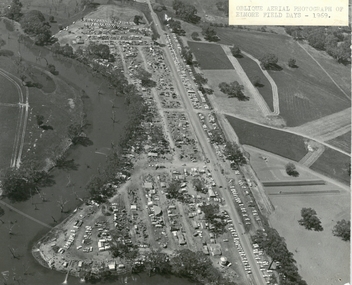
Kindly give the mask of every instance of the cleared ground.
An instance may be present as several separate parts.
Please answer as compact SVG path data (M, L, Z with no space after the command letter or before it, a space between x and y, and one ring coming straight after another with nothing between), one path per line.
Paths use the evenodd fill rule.
M299 161L307 152L304 142L303 138L299 136L292 134L268 128L254 124L245 121L231 116L227 116L228 121L234 129L239 138L241 144L247 144L279 155L290 159L295 161Z
M243 55L243 56L237 58L239 62L249 78L252 83L255 78L259 78L260 79L260 83L257 87L258 90L268 105L272 112L273 110L273 98L272 89L270 83L261 70L257 64L251 59Z
M264 187L268 195L275 208L275 212L270 216L269 220L272 226L285 238L288 248L293 254L300 272L304 280L311 285L330 284L334 285L346 283L349 279L349 260L350 244L332 235L331 231L336 222L344 218L349 219L350 208L348 187L342 188L328 179L326 185L297 187ZM271 180L282 181L293 180L285 173L284 166L288 161L285 159L250 146L244 146L246 151L250 153L250 158L251 164L260 180ZM303 207L310 207L316 210L319 218L321 219L324 232L316 232L306 230L296 222L301 218L300 212ZM300 175L296 180L322 179L322 176L297 165ZM304 195L297 194L303 190L309 193ZM340 192L329 193L329 190L336 190ZM318 191L325 191L327 192L317 194ZM267 162L262 158L267 157Z
M192 52L195 56L198 63L203 70L210 69L214 69L218 70L223 69L234 69L231 63L228 59L221 46L214 44L194 42L187 42Z
M254 32L234 30L222 28L218 28L217 32L221 39L220 43L231 45L235 44L255 57L260 58L264 53L273 52L279 57L278 65L284 68L280 71L270 71L270 74L278 86L280 102L280 114L286 120L287 126L297 126L302 124L342 110L351 104L349 99L336 86L316 62L294 41L290 37L269 33ZM336 78L344 74L345 77L350 75L342 65L330 63L336 67L331 70L331 77ZM298 68L288 68L287 63L289 58L296 58ZM350 88L348 85L341 83L341 87L348 95Z
M351 131L350 131L346 133L345 134L335 138L329 141L328 142L328 143L341 149L345 151L350 153L351 151Z

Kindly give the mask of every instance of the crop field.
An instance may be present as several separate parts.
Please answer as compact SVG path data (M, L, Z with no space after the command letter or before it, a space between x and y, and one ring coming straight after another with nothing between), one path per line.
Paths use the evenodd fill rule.
M216 30L221 39L220 43L231 45L235 44L240 48L258 58L267 52L275 53L279 59L278 65L284 68L280 71L268 71L276 83L278 87L280 102L280 114L285 120L288 127L298 126L302 124L342 110L351 104L350 98L347 98L310 56L294 41L288 36L267 33L243 31L220 28ZM329 71L331 77L336 78L340 77L342 73L346 73L345 76L350 76L345 67L341 66L336 63L330 63L335 67ZM291 57L296 59L298 68L289 68L286 63ZM346 84L339 85L348 95L351 87Z
M238 60L251 82L253 82L253 79L257 77L258 78L260 79L260 86L256 87L268 105L272 112L273 110L273 100L272 89L270 83L267 78L266 78L258 65L251 59L243 55L243 56L238 58Z
M192 52L195 56L201 68L205 70L210 69L210 70L215 69L215 70L226 69L233 69L233 66L227 57L221 46L214 44L194 42L187 42Z
M226 116L226 117L238 136L241 144L253 146L295 161L302 159L307 152L304 142L303 138L297 135L292 134L268 128L248 122L242 120L231 116Z
M351 160L350 157L330 148L327 148L314 164L310 168L327 176L342 182L346 184L350 184L350 177L348 174L348 166Z
M351 152L351 131L340 136L328 141L328 143L345 151L349 153Z
M0 105L0 122L1 120L0 129L0 169L5 168L10 166L10 164L12 153L15 136L16 131L16 127L19 115L19 109L15 107L6 107Z

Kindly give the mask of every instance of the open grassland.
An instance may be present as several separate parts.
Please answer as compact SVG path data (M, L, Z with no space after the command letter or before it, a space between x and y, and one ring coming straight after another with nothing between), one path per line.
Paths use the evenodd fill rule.
M332 230L337 221L344 219L350 220L350 197L349 193L343 192L339 194L297 195L271 195L270 198L275 208L275 212L270 216L269 220L272 225L286 241L288 249L294 254L294 258L297 262L300 274L309 285L319 285L324 284L337 285L344 284L349 281L350 267L350 243L342 241L340 238L333 236ZM321 232L310 231L299 225L298 221L301 217L300 211L303 207L315 209L318 216L321 220L324 230Z
M37 157L39 161L43 163L48 158L59 155L64 150L59 148L64 146L64 142L68 136L68 126L73 123L79 123L82 115L82 103L79 92L69 85L63 80L63 79L52 76L52 79L55 83L57 87L53 93L45 94L40 90L36 88L30 88L30 104L32 108L29 115L29 119L25 141L24 154L25 157ZM52 129L44 130L38 126L36 118L37 114L44 117L44 125L52 127Z
M19 109L15 107L6 107L0 105L0 122L1 120L0 129L0 169L5 168L10 166L10 164L12 153L15 137L16 132L16 128L19 116Z
M281 236L285 238L289 250L294 254L294 258L297 262L300 273L309 285L331 284L336 285L344 284L348 280L349 274L349 242L344 242L339 238L332 235L331 230L339 219L349 219L350 212L349 195L348 187L341 187L334 182L327 179L325 185L312 186L276 187L265 187L265 192L270 195L270 199L276 209L269 218L272 227L278 230ZM297 166L300 176L296 178L289 177L284 170L288 160L268 152L248 146L244 146L245 150L250 154L250 161L252 166L258 177L262 181L276 181L324 179L321 175L298 164ZM297 223L301 217L300 212L303 207L310 207L316 210L319 218L321 219L324 232L307 231ZM298 194L301 192L306 192L306 195ZM267 158L267 162L262 158ZM342 279L340 282L338 278Z
M297 161L303 158L307 151L304 143L304 139L300 136L289 133L268 128L258 125L230 116L226 116L229 122L235 131L239 139L241 144L244 144L256 147L292 160Z
M351 153L351 131L350 131L346 133L345 134L335 138L329 141L328 142L328 143L341 149L349 153Z
M122 8L118 6L114 5L102 5L104 6L99 6L96 10L86 15L89 18L104 19L108 20L117 19L120 21L133 21L135 15L143 15L141 12L134 9L128 7L124 7Z
M350 177L348 174L348 166L351 160L350 157L330 148L327 148L314 164L310 168L316 171L322 173L327 176L338 180L346 184L350 184Z
M18 92L14 84L0 74L0 103L18 104L19 100Z
M249 97L249 101L240 101L235 98L228 98L228 96L220 91L218 85L222 82L231 83L229 82L237 81L241 84L243 84L235 69L231 70L202 70L203 74L208 80L208 84L210 88L214 90L214 96L208 96L209 99L214 107L218 109L223 113L231 114L245 117L254 120L262 122L266 120L256 102L249 93L244 93Z
M192 52L195 56L197 61L202 69L205 70L210 69L210 70L214 69L218 70L225 69L233 69L233 66L227 57L221 46L214 44L195 42L187 42Z
M293 40L287 36L268 33L254 32L234 30L222 28L218 28L217 31L222 43L230 45L234 44L255 57L259 58L264 54L269 52L277 55L279 59L278 65L284 69L280 71L268 71L277 84L278 88L280 103L280 115L286 120L287 126L291 127L299 125L342 110L351 105L351 102L331 80L312 58ZM344 67L334 63L335 69L331 71L332 78L339 77L341 73L346 73ZM298 68L290 68L286 65L289 58L296 58ZM345 92L350 92L348 86L341 86ZM336 70L340 70L339 74Z
M259 78L260 80L260 88L256 87L264 99L271 110L271 111L275 111L273 109L273 98L272 89L270 83L261 70L257 63L255 62L251 59L243 55L242 57L238 57L238 60L251 82L253 83L254 78Z

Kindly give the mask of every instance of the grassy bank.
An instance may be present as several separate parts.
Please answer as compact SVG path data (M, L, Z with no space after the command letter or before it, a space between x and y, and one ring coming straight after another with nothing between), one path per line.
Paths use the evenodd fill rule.
M252 83L255 78L259 78L260 82L257 87L258 90L269 107L272 112L273 110L273 100L272 89L270 83L263 73L258 65L251 59L245 56L243 56L238 58L238 60L242 67L245 72Z

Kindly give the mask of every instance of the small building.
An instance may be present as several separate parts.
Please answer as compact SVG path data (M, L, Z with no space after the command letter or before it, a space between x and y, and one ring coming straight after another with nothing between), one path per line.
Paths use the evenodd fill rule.
M162 213L162 211L160 207L159 206L155 206L153 207L155 216L160 216Z
M153 183L149 182L146 181L144 184L144 188L148 190L153 189Z
M137 206L135 205L131 205L131 211L136 211L137 210Z
M214 192L211 188L209 188L208 193L209 197L212 198L216 197L215 193Z
M116 265L115 261L111 261L108 265L109 270L112 270L110 271L116 270Z

